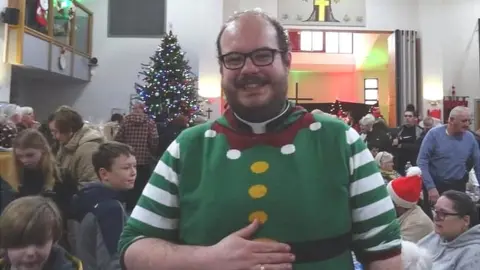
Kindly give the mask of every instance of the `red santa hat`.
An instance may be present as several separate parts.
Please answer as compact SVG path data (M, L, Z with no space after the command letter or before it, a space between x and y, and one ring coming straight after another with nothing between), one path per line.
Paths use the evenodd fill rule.
M409 209L414 207L417 203L420 197L422 190L422 181L420 168L416 167L411 167L407 172L406 176L395 179L389 182L387 186L387 190L392 200L397 206Z

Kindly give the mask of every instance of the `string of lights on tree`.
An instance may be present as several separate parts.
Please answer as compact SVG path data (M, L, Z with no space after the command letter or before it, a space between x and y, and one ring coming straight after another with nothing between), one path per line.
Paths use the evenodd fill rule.
M192 122L199 115L203 115L203 111L199 105L204 100L198 96L197 81L197 77L193 74L189 65L175 35L171 31L164 37L161 44L159 45L149 64L142 64L142 71L138 74L142 79L143 83L136 83L135 88L142 101L146 106L146 111L156 122L166 126L174 119L181 115L187 116Z

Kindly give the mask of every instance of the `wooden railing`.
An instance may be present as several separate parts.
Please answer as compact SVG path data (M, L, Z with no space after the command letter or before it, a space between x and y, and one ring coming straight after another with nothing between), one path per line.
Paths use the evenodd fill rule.
M18 8L20 11L20 20L18 25L8 27L17 29L17 46L23 45L23 34L27 33L73 52L87 57L91 57L92 49L92 41L93 13L80 3L75 0L63 1L65 0L48 0L49 8L46 12L38 5L39 1L15 0L9 0L9 7ZM60 6L61 3L67 3L71 6ZM21 55L19 60L17 56L17 62L22 63Z

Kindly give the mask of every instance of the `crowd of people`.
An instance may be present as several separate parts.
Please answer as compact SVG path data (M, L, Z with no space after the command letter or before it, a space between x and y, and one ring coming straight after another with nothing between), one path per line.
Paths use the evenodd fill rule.
M33 109L10 104L0 108L1 120L0 143L3 153L11 156L11 168L1 172L0 187L0 254L3 258L0 262L0 269L47 269L51 270L84 269L121 269L117 249L117 244L126 219L136 203L152 172L152 166L166 147L180 131L188 126L188 119L181 115L165 129L159 129L144 111L144 105L139 103L135 105L132 112L124 117L120 115L112 115L111 121L100 127L84 121L81 115L70 107L61 106L42 124L36 121Z
M344 122L319 112L310 113L287 100L288 78L291 60L288 37L282 25L261 11L256 10L237 13L224 26L218 35L217 46L223 88L229 107L219 119L186 129L188 119L180 115L167 130L161 131L146 114L142 104L137 104L132 113L124 117L116 115L101 130L87 123L77 111L65 106L58 108L44 124L34 122L33 112L14 105L5 110L0 132L3 151L11 151L13 170L1 173L0 269L58 270L85 269L130 269L312 270L364 269L369 270L475 270L480 262L480 228L476 201L468 194L477 194L480 169L480 152L476 134L470 131L471 117L468 108L458 107L452 110L446 124L435 126L433 119L425 118L420 127L417 112L410 105L404 112L405 123L393 130L372 114L360 119L361 134Z

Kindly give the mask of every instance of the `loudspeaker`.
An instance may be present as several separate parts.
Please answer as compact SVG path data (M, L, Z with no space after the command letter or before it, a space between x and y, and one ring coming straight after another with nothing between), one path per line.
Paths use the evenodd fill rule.
M14 25L18 25L19 23L20 14L20 10L15 8L8 8L7 6L1 14L1 16L2 22L7 24Z

